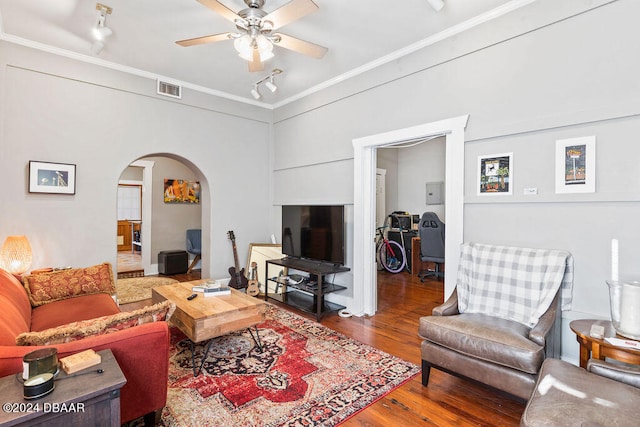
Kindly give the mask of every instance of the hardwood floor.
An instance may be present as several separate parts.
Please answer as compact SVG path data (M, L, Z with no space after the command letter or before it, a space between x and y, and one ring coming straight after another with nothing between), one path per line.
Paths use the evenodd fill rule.
M347 427L362 426L389 426L394 425L415 426L517 426L524 408L524 403L508 395L479 384L457 378L432 368L428 387L422 387L420 375L414 378L342 424ZM407 273L393 274L383 272L378 274L378 311L375 316L342 318L335 314L327 315L320 323L362 342L416 364L421 365L420 346L421 340L417 334L419 317L432 313L431 309L443 301L443 282L433 280L422 283ZM194 271L189 275L168 276L181 281L200 279L200 271ZM150 304L151 300L121 306L123 310L130 310ZM310 318L307 314L297 312Z

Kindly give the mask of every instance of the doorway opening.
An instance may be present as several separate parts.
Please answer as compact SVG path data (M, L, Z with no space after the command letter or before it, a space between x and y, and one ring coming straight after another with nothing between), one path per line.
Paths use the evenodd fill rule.
M133 224L140 232L133 235L139 238L139 244L127 250L128 257L121 257L124 251L118 251L118 260L122 259L126 262L136 255L143 271L141 275L158 275L158 253L167 250L186 250L186 229L202 229L202 256L196 268L201 270L204 275L208 274L209 262L207 246L209 229L210 207L209 185L198 167L186 159L178 156L164 153L148 155L133 162L124 170L120 177L120 183L136 183L142 185L142 201L141 218ZM171 204L164 202L164 179L177 179L200 182L199 203ZM127 229L127 233L132 233L131 229Z
M354 219L354 231L353 300L351 310L354 314L369 315L375 314L377 307L377 288L374 239L376 203L375 198L376 168L376 148L383 147L431 137L444 136L446 140L445 156L446 160L445 173L445 202L446 208L445 221L447 228L445 247L445 295L447 296L453 291L458 262L458 249L463 240L464 155L464 132L469 116L465 115L412 127L360 138L353 140L354 150Z

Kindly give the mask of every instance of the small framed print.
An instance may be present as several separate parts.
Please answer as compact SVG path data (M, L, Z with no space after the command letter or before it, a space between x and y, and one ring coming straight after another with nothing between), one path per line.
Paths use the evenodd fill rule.
M55 163L35 161L29 161L29 193L67 194L75 195L76 173L76 165L72 164Z
M478 195L511 195L513 186L513 153L503 153L478 157L478 184L477 182Z
M576 138L557 140L556 145L555 193L590 193L595 192L595 136L589 136Z

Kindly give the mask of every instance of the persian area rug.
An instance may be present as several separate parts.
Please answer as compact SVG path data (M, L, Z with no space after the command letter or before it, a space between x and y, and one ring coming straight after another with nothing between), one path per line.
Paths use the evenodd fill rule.
M119 304L126 304L152 298L152 288L178 282L177 280L169 278L157 277L137 277L133 278L119 279L116 282L116 292Z
M363 409L419 373L419 367L347 337L316 322L267 304L267 321L257 326L263 347L262 354L247 330L215 338L200 375L193 377L190 342L178 329L172 327L168 392L168 400L160 422L165 426L335 426ZM201 362L205 343L195 345L196 364Z

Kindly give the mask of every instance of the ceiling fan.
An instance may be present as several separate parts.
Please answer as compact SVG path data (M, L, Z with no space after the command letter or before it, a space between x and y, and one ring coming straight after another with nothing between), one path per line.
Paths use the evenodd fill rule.
M298 52L318 59L323 57L327 50L325 47L274 31L287 24L317 10L318 6L311 0L293 0L272 12L268 14L262 9L265 0L243 0L248 7L236 13L217 0L197 0L202 4L235 24L238 31L216 34L177 41L177 44L184 47L227 40L234 40L234 46L241 58L249 61L249 71L263 71L263 62L274 56L272 51L274 45Z

